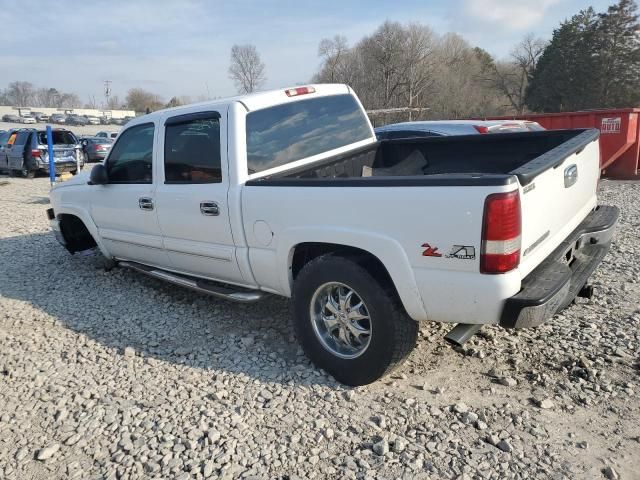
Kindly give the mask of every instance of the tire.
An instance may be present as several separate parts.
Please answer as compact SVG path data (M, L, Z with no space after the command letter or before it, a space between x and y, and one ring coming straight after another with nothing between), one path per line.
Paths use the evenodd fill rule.
M24 169L20 170L20 174L22 178L26 178L31 179L35 178L35 173L37 173L33 170L30 170L26 168L22 168Z
M302 268L297 277L293 288L294 325L297 336L305 352L315 365L325 370L341 383L352 386L366 385L379 379L402 363L416 345L419 324L406 314L392 286L382 285L363 267L351 259L328 254L314 259ZM361 344L351 351L352 345L335 338L340 336L339 327L324 328L327 324L322 318L323 312L330 313L329 317L337 319L339 314L334 315L321 305L329 305L329 291L335 300L337 294L345 298L349 291L353 292L350 300L352 308L360 299L365 306L358 309L356 316L368 316L368 320L360 320L358 332L369 330L369 335L360 335L360 341L350 334L345 334L352 343ZM350 316L355 312L356 308L340 310ZM344 315L341 322L350 322Z

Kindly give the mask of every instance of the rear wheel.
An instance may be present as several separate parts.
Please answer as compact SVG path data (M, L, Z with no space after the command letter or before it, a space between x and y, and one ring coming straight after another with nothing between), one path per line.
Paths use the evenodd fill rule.
M391 286L382 285L374 279L368 271L353 260L328 254L314 259L301 269L294 286L294 323L297 336L309 358L319 367L324 369L344 384L355 386L368 384L378 379L402 363L415 346L419 325L405 313Z

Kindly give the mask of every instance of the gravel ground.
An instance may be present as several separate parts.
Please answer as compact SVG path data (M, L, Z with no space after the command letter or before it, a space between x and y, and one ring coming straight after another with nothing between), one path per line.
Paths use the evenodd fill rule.
M593 278L598 297L581 301L536 330L512 332L489 326L462 348L452 348L442 340L447 326L424 324L416 351L395 375L366 387L348 390L308 363L291 335L289 301L275 297L257 305L235 305L170 286L121 268L104 273L95 256L69 256L49 233L45 214L48 180L0 179L0 379L0 479L233 478L409 478L456 479L555 478L640 478L639 324L640 300L638 230L640 226L640 183L601 182L601 202L620 205L623 215L611 251Z

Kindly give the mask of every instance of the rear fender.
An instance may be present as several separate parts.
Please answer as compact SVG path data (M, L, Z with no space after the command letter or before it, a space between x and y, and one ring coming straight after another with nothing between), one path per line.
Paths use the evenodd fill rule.
M420 321L427 319L427 313L417 286L412 268L402 246L394 239L373 232L321 227L315 228L296 228L283 231L280 237L276 255L279 268L279 278L283 293L287 296L291 296L293 284L292 263L296 245L307 242L322 243L347 246L367 251L379 259L388 271L406 311L412 319Z

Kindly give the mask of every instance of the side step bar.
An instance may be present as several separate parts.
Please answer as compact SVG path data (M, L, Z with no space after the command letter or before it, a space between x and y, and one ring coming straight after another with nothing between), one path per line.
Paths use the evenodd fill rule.
M134 262L126 261L119 261L117 265L132 269L139 272L161 280L220 298L240 303L251 303L256 302L265 297L266 293L255 290L250 290L224 284L218 284L201 279L184 276Z

